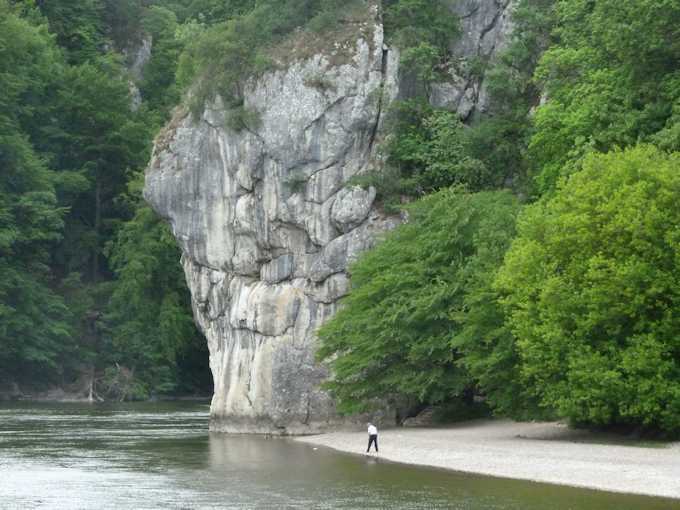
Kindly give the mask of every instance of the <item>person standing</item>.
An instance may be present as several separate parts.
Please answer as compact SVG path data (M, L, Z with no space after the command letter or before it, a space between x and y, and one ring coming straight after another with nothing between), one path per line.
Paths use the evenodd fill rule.
M367 452L369 454L372 443L375 447L376 454L378 452L378 431L376 427L372 423L368 423L368 437L369 435Z

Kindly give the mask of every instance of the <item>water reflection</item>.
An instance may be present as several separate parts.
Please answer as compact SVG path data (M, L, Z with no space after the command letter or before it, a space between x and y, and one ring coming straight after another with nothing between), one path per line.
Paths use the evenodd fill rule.
M501 480L398 465L372 457L351 456L296 443L289 439L207 434L207 404L148 404L101 406L55 405L26 405L0 406L0 507L12 509L122 509L213 509L290 509L303 508L326 509L410 509L595 510L667 510L680 507L675 501L610 494L508 480Z

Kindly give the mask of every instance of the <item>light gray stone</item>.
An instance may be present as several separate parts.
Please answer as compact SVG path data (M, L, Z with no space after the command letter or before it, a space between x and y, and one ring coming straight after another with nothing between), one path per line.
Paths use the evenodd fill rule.
M295 268L294 263L294 255L289 253L280 256L265 264L261 268L260 279L265 282L270 283L277 283L290 278L293 274Z
M508 45L513 27L511 15L518 0L451 0L451 10L459 17L460 37L452 39L450 50L454 60L449 69L449 80L431 85L430 101L433 106L457 112L463 120L473 120L476 115L487 113L491 105L488 93L485 73L471 72L470 62L489 64L493 63Z
M357 186L352 186L341 190L336 196L332 206L331 215L332 222L339 231L346 233L357 227L368 217L374 202L376 196L376 192L375 188L371 187L367 190Z

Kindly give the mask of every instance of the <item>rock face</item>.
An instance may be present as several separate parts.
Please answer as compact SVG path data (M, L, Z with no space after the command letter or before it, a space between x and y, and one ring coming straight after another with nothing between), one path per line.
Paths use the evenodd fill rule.
M151 36L145 34L137 41L122 50L122 52L125 57L125 64L130 76L128 82L131 103L130 107L132 111L137 111L141 105L142 101L142 97L138 85L142 81L143 77L144 68L151 58L153 40Z
M455 60L449 70L450 81L433 85L430 96L430 102L434 106L457 112L464 121L472 121L477 116L488 112L490 102L484 74L474 69L494 61L507 46L512 30L511 14L516 2L515 0L451 0L451 10L459 18L460 36L452 40L450 48Z
M246 109L257 112L260 121L237 132L227 127L227 113L218 101L207 107L198 121L180 109L158 138L146 177L145 197L162 216L169 220L183 252L183 264L192 296L195 319L208 340L215 391L211 406L211 429L216 431L287 434L313 433L338 424L332 400L318 386L329 375L314 360L316 329L336 311L339 299L349 291L348 266L381 235L398 224L398 219L384 216L375 206L376 191L351 185L351 178L370 169L376 160L384 112L390 101L398 95L399 53L386 47L377 8L373 12L371 36L361 35L342 63L321 54L292 62L285 68L251 81L244 94ZM442 88L438 97L448 104L454 101L450 91ZM495 2L470 0L464 4L490 4ZM479 31L475 36L480 40L488 36Z
M318 387L328 373L314 361L315 330L335 312L338 299L349 291L347 266L375 241L376 235L394 226L397 220L382 216L373 206L376 192L349 185L348 180L367 169L374 157L383 106L395 92L398 56L384 48L382 27L376 21L371 40L359 39L353 53L344 64L332 64L322 55L293 63L284 71L273 72L252 83L245 94L245 107L259 113L260 123L237 132L226 128L225 110L217 103L208 108L198 122L180 111L158 140L146 178L145 195L161 215L169 220L183 251L183 264L192 294L195 318L208 339L215 390L211 408L212 430L292 434L318 431L336 422L333 403ZM321 76L333 86L320 89L310 77Z

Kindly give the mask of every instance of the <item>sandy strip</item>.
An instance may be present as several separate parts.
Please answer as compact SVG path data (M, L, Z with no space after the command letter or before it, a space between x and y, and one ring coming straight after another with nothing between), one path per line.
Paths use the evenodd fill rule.
M510 421L476 421L445 428L402 428L381 431L379 437L380 457L394 462L431 466L465 472L611 491L680 498L680 442L654 448L596 443L596 438L584 432L571 430L559 423L518 423ZM296 438L300 442L328 447L348 453L364 454L367 441L366 432L335 432L321 435Z

